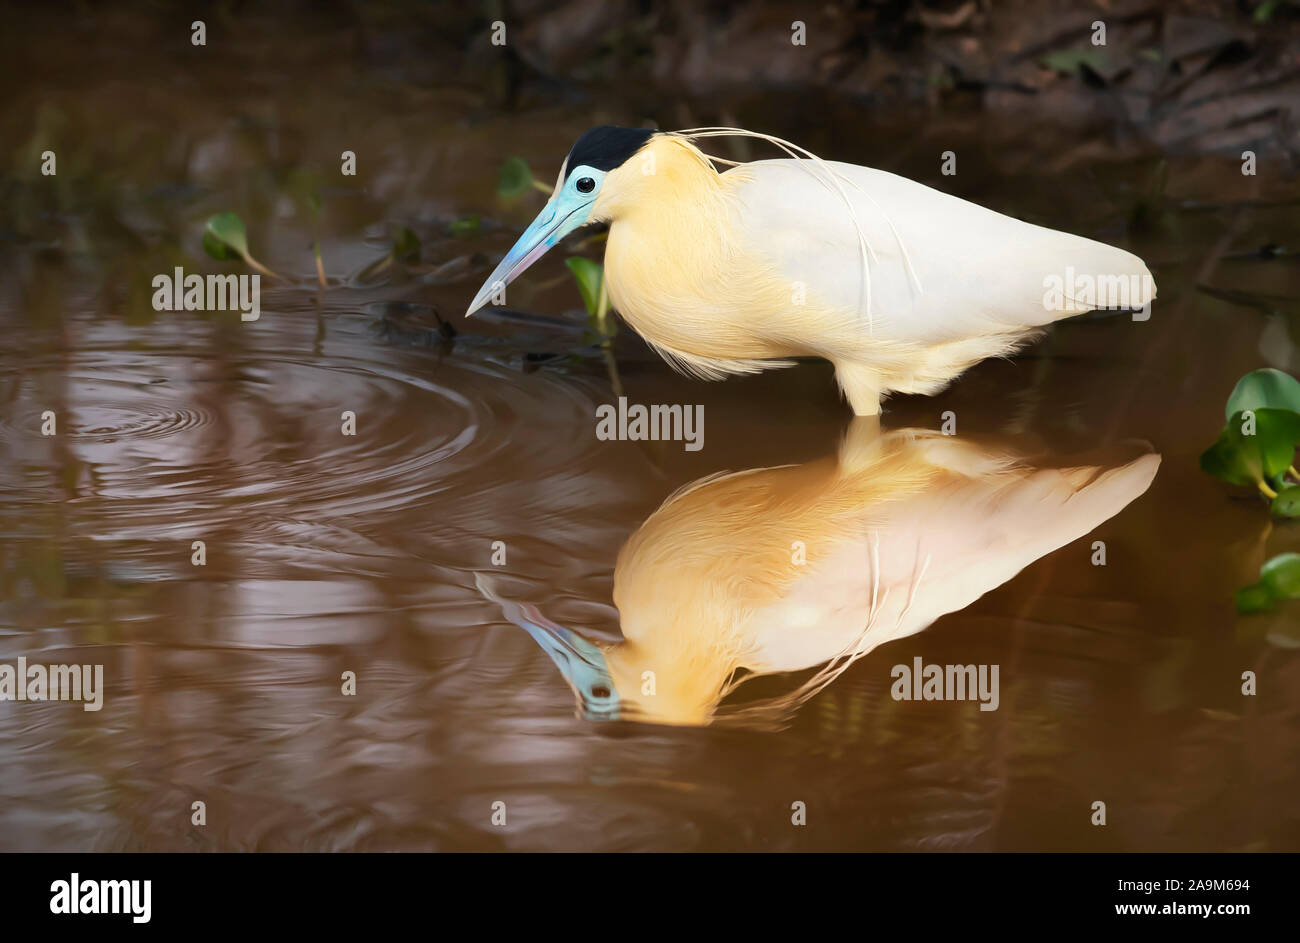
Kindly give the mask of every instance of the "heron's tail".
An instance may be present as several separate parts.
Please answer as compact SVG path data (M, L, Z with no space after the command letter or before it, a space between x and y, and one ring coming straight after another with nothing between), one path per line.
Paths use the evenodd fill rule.
M1130 312L1144 309L1156 298L1156 284L1146 264L1136 255L1123 249L1067 233L1050 231L1050 237L1042 236L1034 250L1036 264L1034 268L1043 271L1043 295L1044 317L1041 324L1054 322L1092 311Z

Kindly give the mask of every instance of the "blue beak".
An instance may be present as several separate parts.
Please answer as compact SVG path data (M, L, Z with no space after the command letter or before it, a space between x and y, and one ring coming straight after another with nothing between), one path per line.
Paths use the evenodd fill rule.
M507 286L565 236L586 222L594 197L560 190L554 195L486 280L465 313L468 317L494 299L499 304L504 302L504 291Z
M494 589L492 577L481 572L475 574L476 584L485 597L501 606L505 618L526 631L552 659L578 697L583 716L592 720L616 720L619 716L619 699L601 649L577 634L549 620L532 604L523 604L500 597Z

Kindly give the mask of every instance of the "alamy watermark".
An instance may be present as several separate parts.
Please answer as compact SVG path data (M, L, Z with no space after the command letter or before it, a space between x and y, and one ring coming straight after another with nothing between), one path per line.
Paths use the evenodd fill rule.
M979 700L981 711L996 711L1000 703L998 665L924 665L921 656L915 656L911 666L903 664L895 665L890 672L894 682L890 689L893 700Z
M1132 310L1135 322L1148 320L1155 291L1154 282L1149 274L1099 274L1077 273L1072 266L1067 266L1063 274L1048 274L1043 279L1043 305L1045 309L1055 311L1083 312L1109 309Z
M60 880L51 883L50 911L54 914L130 914L134 923L141 924L148 923L151 918L151 880L82 880L77 872L72 872L68 881Z
M640 441L683 441L685 451L699 451L703 446L704 407L701 403L693 406L628 404L626 396L619 396L617 405L603 404L596 408L596 436L603 441L617 440Z
M185 275L181 267L175 267L173 275L159 274L152 279L151 286L155 290L151 301L155 311L215 311L238 310L243 321L257 321L260 316L260 275L255 273L227 274Z
M39 701L81 701L86 712L97 712L103 707L103 665L56 665L28 664L26 658L19 656L16 665L0 664L0 701L34 702Z

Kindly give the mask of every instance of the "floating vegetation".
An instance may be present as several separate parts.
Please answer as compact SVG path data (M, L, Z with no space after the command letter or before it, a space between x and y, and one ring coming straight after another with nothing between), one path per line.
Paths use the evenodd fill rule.
M1050 52L1041 57L1039 61L1040 66L1063 75L1074 75L1080 72L1082 66L1099 73L1109 67L1109 61L1104 53L1098 49L1077 50L1069 49Z
M578 286L588 317L588 325L584 339L600 346L614 394L617 398L623 395L622 383L613 354L611 341L617 332L616 322L609 318L609 302L607 286L602 265L584 257L573 256L566 259L566 265L573 274Z
M318 226L322 210L322 204L318 193L311 191L307 197L307 202L312 212L313 224L313 232L312 249L319 283L322 288L328 287L321 251Z
M510 156L503 164L500 172L497 190L498 196L506 202L516 201L533 189L549 196L553 191L552 187L534 176L527 162L516 156Z
M390 259L406 263L417 263L420 259L422 244L417 235L408 227L402 227L394 239Z
M609 300L602 265L589 259L574 256L566 259L566 265L573 274L588 315L590 329L596 336L596 341L606 345L617 332L616 324L609 319Z
M251 268L260 273L278 279L283 278L254 259L248 249L246 229L242 220L236 213L228 212L215 215L208 219L204 227L203 248L214 259L227 260L237 255Z
M1236 592L1236 604L1239 612L1245 614L1264 612L1272 610L1278 601L1300 598L1300 553L1291 552L1278 555L1265 562L1261 569L1259 581Z
M476 215L470 215L456 219L447 225L448 233L455 238L470 238L476 236L481 232L482 224L481 216Z
M1226 424L1215 443L1199 457L1202 470L1234 485L1253 486L1269 503L1270 513L1277 518L1300 518L1300 475L1295 468L1295 450L1300 441L1300 380L1272 368L1253 371L1240 379L1225 403ZM1283 553L1265 562L1257 582L1236 591L1235 600L1238 613L1249 614L1271 611L1280 600L1300 598L1300 553Z
M389 253L382 258L366 266L356 277L363 280L383 272L395 263L412 264L419 262L422 248L421 239L408 227L402 227L393 238Z
M1200 456L1200 465L1204 471L1231 484L1253 487L1270 502L1272 514L1294 518L1300 511L1300 476L1295 467L1295 450L1300 441L1300 381L1276 369L1261 369L1247 375L1240 380L1228 398L1225 410L1227 421L1216 442Z

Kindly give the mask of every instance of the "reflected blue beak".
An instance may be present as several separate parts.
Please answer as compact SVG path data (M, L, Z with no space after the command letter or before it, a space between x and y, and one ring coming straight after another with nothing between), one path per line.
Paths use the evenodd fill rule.
M525 630L552 659L578 697L583 715L589 719L619 719L619 698L608 669L602 650L576 633L549 620L534 605L506 599L496 594L491 576L483 573L475 573L476 584L484 596L500 605L506 619Z
M586 222L594 197L580 196L562 191L554 195L489 276L467 309L467 317L494 300L503 305L505 288L565 236Z

